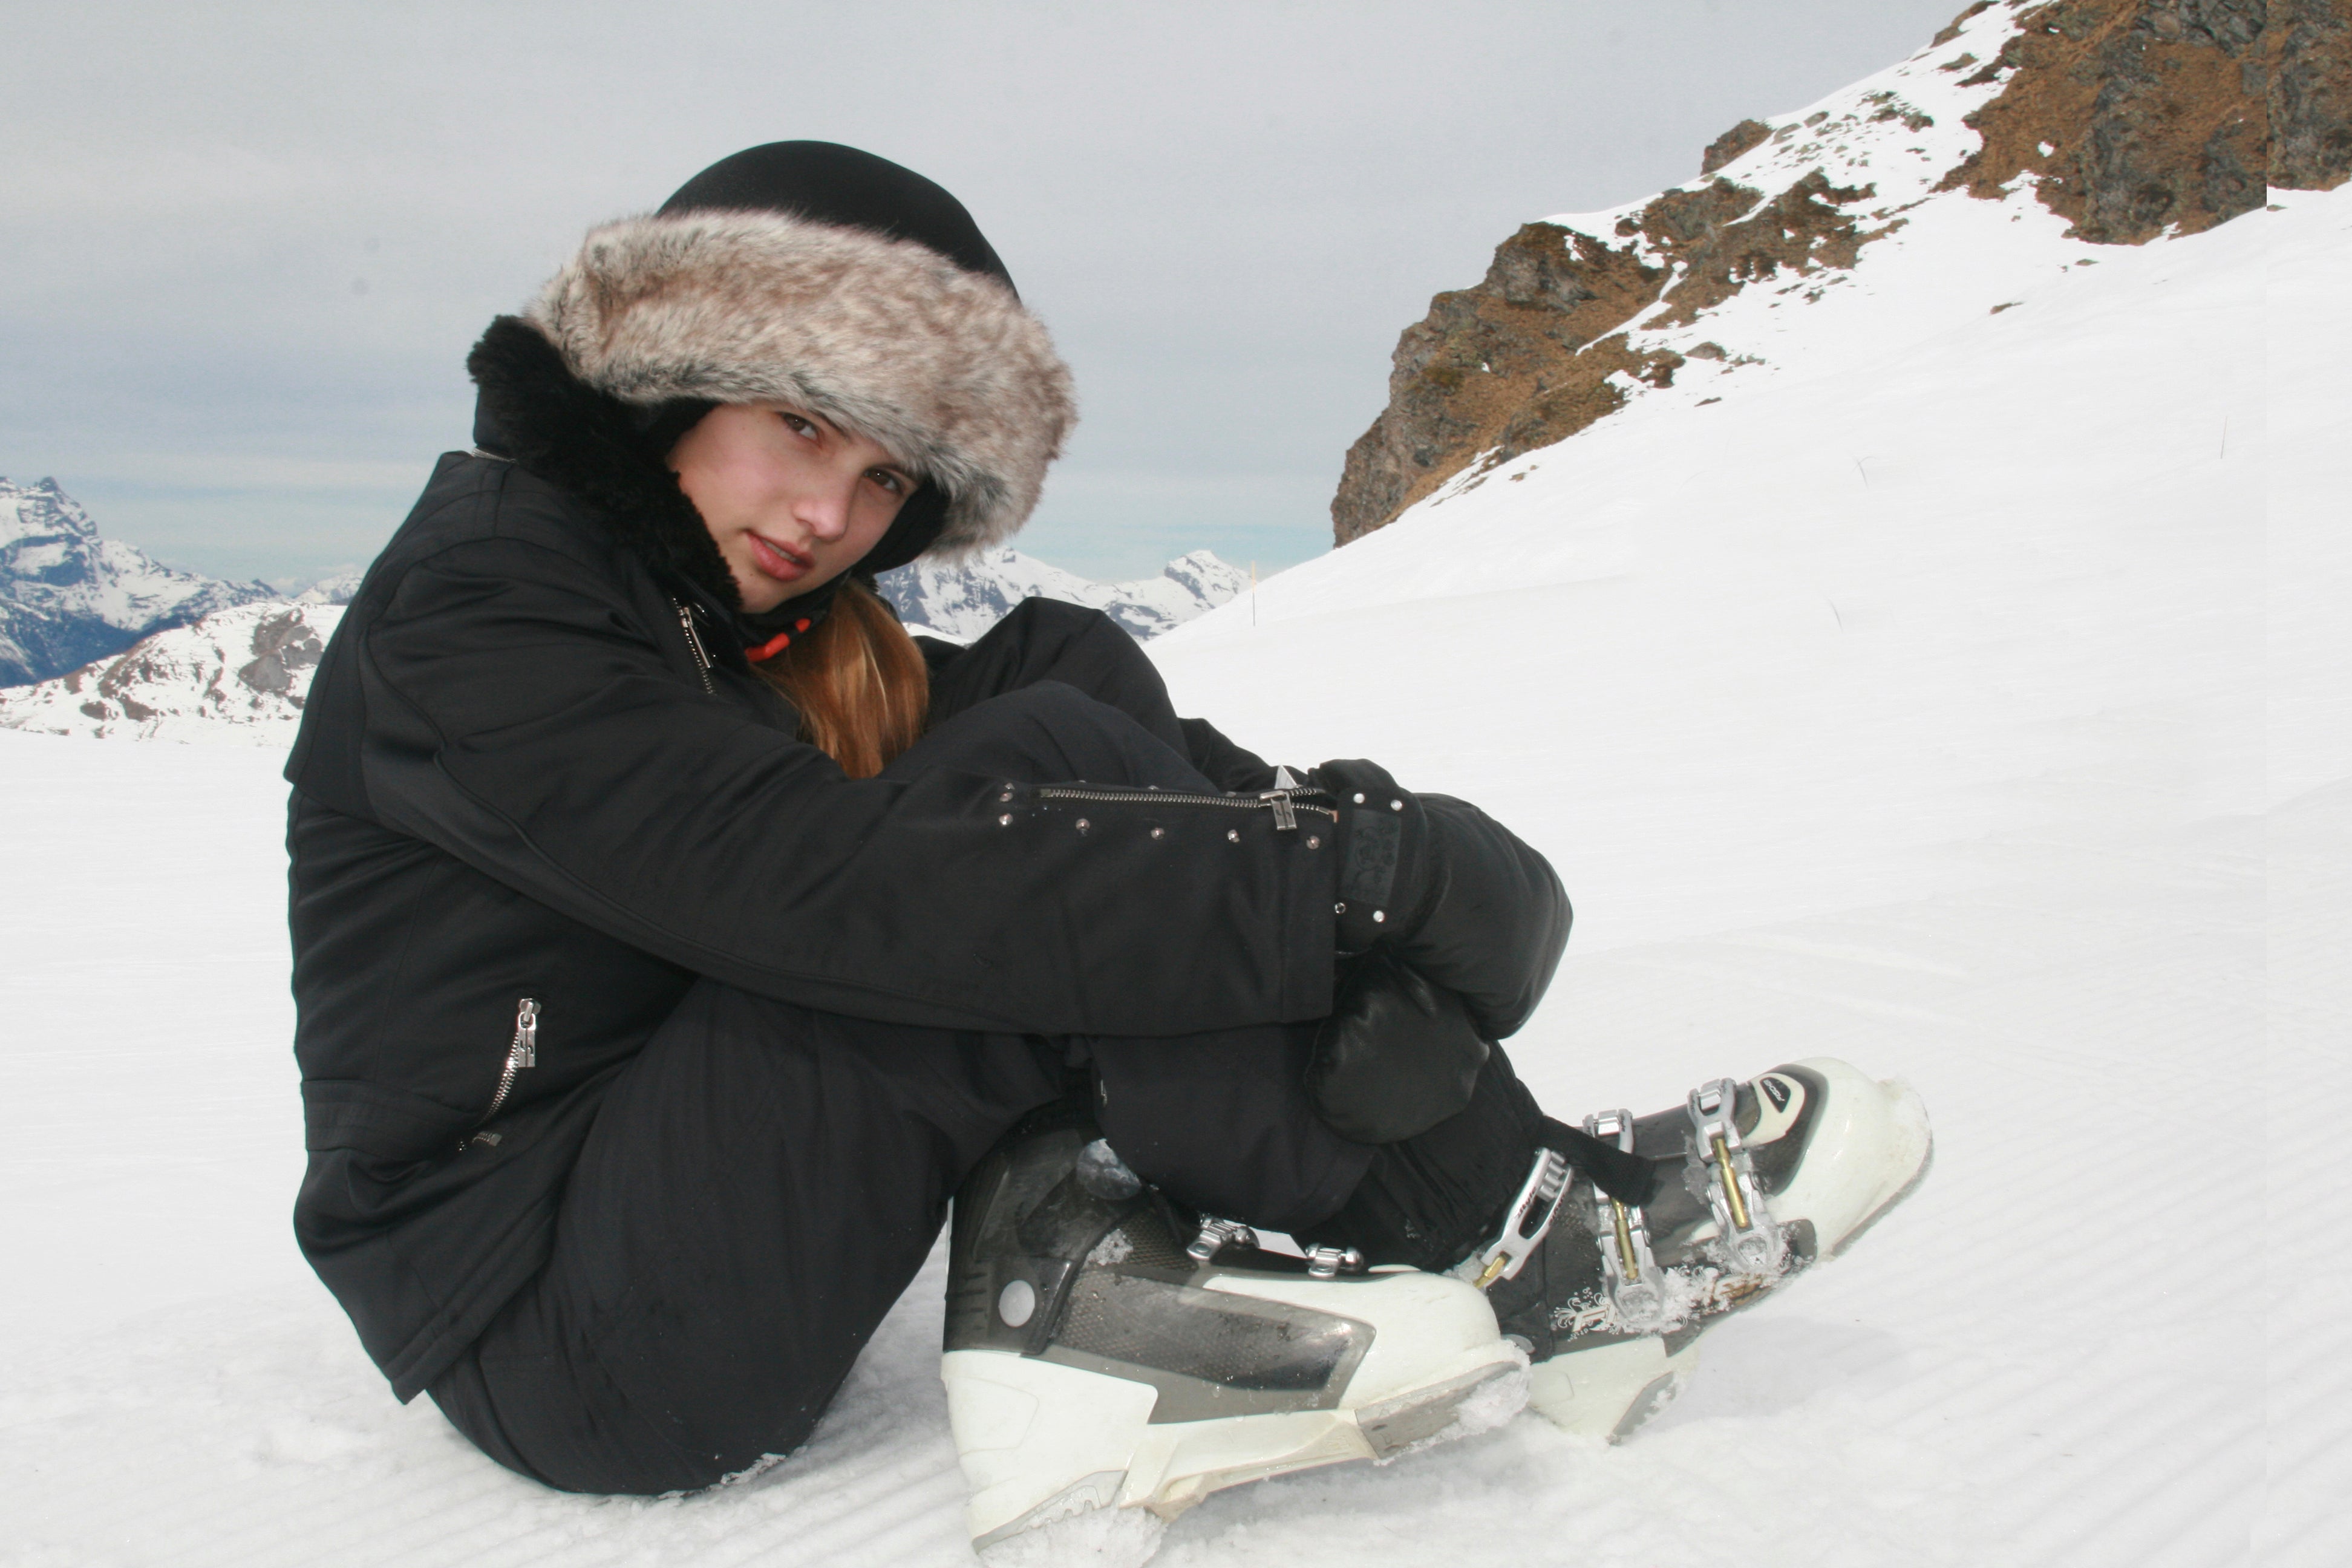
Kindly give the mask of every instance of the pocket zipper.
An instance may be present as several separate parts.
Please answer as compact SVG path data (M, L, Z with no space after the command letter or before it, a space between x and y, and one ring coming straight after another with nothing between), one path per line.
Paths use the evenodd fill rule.
M514 1028L501 1076L493 1099L482 1120L486 1122L494 1118L510 1094L519 1071L535 1067L538 1024L541 1004L535 998L524 997L519 1000Z

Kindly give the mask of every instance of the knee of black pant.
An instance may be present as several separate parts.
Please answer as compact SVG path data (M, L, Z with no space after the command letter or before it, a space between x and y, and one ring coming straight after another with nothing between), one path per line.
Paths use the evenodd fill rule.
M1135 637L1102 611L1061 601L1035 597L1024 602L1013 614L1021 618L1024 635L1040 646L1055 647L1055 677L1092 691L1084 676L1098 672L1120 678L1148 677L1150 686L1160 685L1159 674ZM1121 683L1115 679L1104 683L1114 689Z
M1138 651L1134 640L1101 610L1046 597L1032 597L1020 602L999 624L1009 629L1003 634L1034 647L1085 641L1106 634L1126 643L1129 651Z
M1372 1265L1402 1264L1430 1271L1450 1268L1498 1230L1513 1196L1526 1178L1539 1133L1541 1112L1498 1046L1480 1074L1471 1104L1465 1110L1404 1142L1380 1146L1360 1183L1331 1217L1294 1235L1303 1243L1356 1247Z
M1374 1156L1372 1148L1343 1139L1318 1117L1304 1087L1305 1066L1312 1049L1313 1025L1269 1025L1203 1035L1157 1039L1096 1039L1088 1042L1096 1077L1096 1114L1106 1138L1133 1169L1192 1207L1286 1232L1324 1218L1342 1205Z

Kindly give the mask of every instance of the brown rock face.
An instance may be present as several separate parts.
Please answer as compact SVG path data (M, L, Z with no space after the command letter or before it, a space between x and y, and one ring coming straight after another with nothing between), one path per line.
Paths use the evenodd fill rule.
M2000 94L1968 119L1984 145L1948 176L1944 185L1990 198L2021 172L2038 175L2041 200L2074 223L2074 236L2096 243L2143 243L2171 226L2194 233L2263 205L2272 150L2265 83L2267 13L2292 7L2264 0L2058 0L2027 14L2021 31L1974 79L1991 80L2011 72Z
M1610 379L1618 373L1664 387L1684 359L1671 351L1636 351L1621 327L1663 296L1674 308L1659 324L1680 324L1755 280L1852 264L1861 246L1892 229L1862 230L1839 206L1863 199L1869 190L1833 186L1816 170L1774 198L1719 177L1700 189L1668 192L1618 225L1622 249L1549 224L1529 224L1498 247L1486 278L1475 288L1436 295L1428 317L1404 332L1394 356L1389 408L1350 449L1332 507L1336 543L1345 542L1384 524L1479 458L1489 468L1574 434L1622 406L1626 395ZM1644 239L1671 264L1654 267L1641 260L1638 239Z
M1711 174L1762 142L1771 134L1771 128L1763 121L1750 119L1743 121L1721 135L1704 151L1700 173L1702 176Z
M1350 448L1333 510L1336 542L1343 543L1387 522L1489 447L1509 456L1556 441L1614 410L1624 395L1605 380L1613 369L1670 379L1676 355L1653 356L1653 364L1628 352L1624 334L1608 335L1656 297L1665 271L1643 264L1631 247L1620 249L1551 224L1528 224L1497 247L1486 279L1473 289L1437 294L1426 320L1405 330L1393 356L1389 408Z
M1682 326L1754 282L1853 266L1862 247L1903 220L1866 228L1853 209L1873 188L1836 186L1817 168L1773 197L1723 178L1663 195L1617 225L1622 247L1549 224L1529 224L1498 247L1486 279L1471 289L1436 295L1426 320L1406 330L1394 354L1388 407L1350 449L1332 507L1335 542L1343 544L1383 525L1476 462L1490 467L1577 433L1625 403L1617 374L1667 386L1683 358L1673 352L1633 349L1624 326L1661 297L1671 308L1648 325ZM2263 205L2267 184L2328 189L2352 174L2352 0L2057 0L2023 10L2021 31L1981 67L1969 56L1947 63L2001 89L1967 120L1984 143L1938 186L1991 199L2021 172L2038 175L2040 197L2092 243L2142 243L2171 226L2192 233ZM1743 121L1706 148L1701 174L1712 174L1777 132L1763 121ZM1928 117L1885 93L1871 118L1924 130ZM1936 42L1947 43L1995 0L1976 0Z
M2282 188L2331 189L2352 175L2352 21L2345 0L2270 0L2263 47L2270 137L2269 184Z

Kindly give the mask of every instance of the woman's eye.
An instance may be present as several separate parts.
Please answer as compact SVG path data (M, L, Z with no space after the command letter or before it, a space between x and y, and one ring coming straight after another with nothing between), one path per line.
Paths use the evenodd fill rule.
M869 477L889 493L896 495L904 493L908 482L900 476L888 470L876 469L869 471Z
M782 412L780 416L795 434L813 439L817 436L816 426L810 421L798 416Z

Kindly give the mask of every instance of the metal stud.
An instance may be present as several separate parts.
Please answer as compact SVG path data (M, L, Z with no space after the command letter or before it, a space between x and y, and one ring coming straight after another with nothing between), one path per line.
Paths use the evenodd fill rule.
M1008 813L1000 816L999 821L1001 826L1010 826L1013 820L1013 815Z
M1240 836L1237 829L1229 829L1226 836L1229 841L1238 843Z
M1360 1273L1364 1270L1365 1261L1360 1251L1353 1247L1341 1247L1332 1244L1312 1247L1307 1254L1309 1276L1327 1280L1342 1272Z
M1087 831L1090 826L1088 819L1082 817L1076 820L1076 829L1082 833Z
M1345 901L1340 901L1334 904L1334 915L1345 915L1349 907Z
M1307 841L1307 847L1311 850L1319 848L1319 837L1315 836L1309 836Z
M1391 800L1391 810L1402 812L1402 799Z
M1360 805L1365 803L1366 797L1360 791L1353 795L1353 803Z
M1150 837L1155 839L1159 839L1164 837L1164 828L1155 826L1150 831Z
M1385 922L1385 911L1375 910L1371 917L1374 922L1379 923Z

